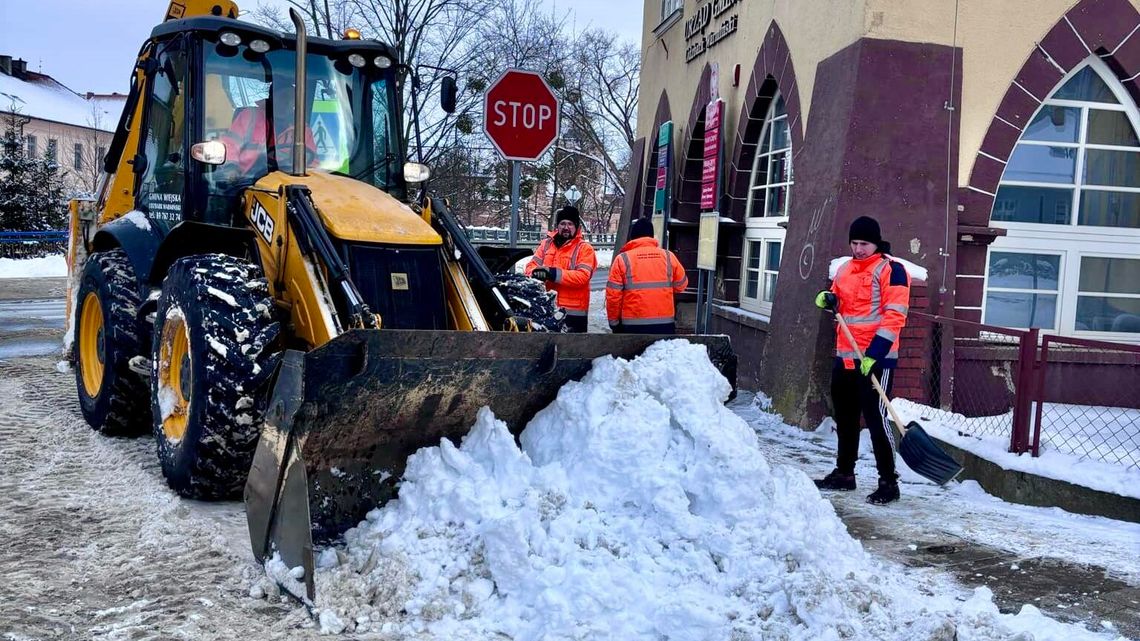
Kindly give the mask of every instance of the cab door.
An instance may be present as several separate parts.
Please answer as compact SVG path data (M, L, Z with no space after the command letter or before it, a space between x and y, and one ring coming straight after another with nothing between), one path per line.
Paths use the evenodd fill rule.
M145 165L136 184L135 207L144 212L156 228L164 235L184 218L184 208L188 149L187 136L187 64L188 54L183 40L179 39L165 44L159 51L149 84L151 89L147 98L139 155L145 159Z

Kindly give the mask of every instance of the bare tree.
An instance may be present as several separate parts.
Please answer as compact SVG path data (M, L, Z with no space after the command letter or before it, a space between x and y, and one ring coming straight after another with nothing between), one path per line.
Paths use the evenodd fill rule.
M87 129L81 141L80 167L76 172L80 188L89 195L94 195L98 190L98 185L103 173L103 159L113 135L105 130L106 119L103 107L96 100L91 100L90 115L87 120Z

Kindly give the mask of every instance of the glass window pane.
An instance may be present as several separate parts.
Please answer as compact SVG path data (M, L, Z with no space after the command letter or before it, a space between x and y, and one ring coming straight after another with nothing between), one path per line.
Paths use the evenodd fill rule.
M765 212L764 204L765 204L766 189L762 187L758 188L754 188L751 193L752 203L752 208L750 214L753 217L759 217L764 216Z
M758 270L760 266L761 246L761 242L749 242L749 250L747 266L748 270Z
M786 114L786 105L782 95L777 95L775 108L773 114L773 118L778 117Z
M767 184L783 183L789 181L790 161L790 154L786 152L773 154L770 158L770 162L766 179Z
M779 267L781 252L781 242L769 242L767 245L767 261L766 259L765 269L772 271L778 271Z
M1140 333L1140 299L1099 296L1079 296L1077 301L1076 320L1076 330Z
M1099 75L1090 67L1086 66L1062 86L1051 98L1057 99L1078 100L1107 103L1118 103L1115 97Z
M1093 257L1082 257L1081 262L1079 284L1079 292L1100 292L1111 293L1140 294L1140 259Z
M787 186L781 186L775 187L769 189L766 216L786 216L786 208Z
M992 220L997 221L1021 222L1054 224L1069 224L1073 193L1072 189L1014 186L1000 186L995 199Z
M789 136L788 123L786 117L775 120L771 123L773 133L772 138L772 149L777 150L786 149L789 145Z
M1140 228L1140 194L1120 192L1112 192L1096 190L1082 190L1080 208L1078 219L1079 225L1135 228Z
M1125 112L1090 109L1087 142L1091 144L1100 144L1126 146L1140 146L1136 133Z
M1075 107L1066 107L1051 105L1045 105L1026 128L1022 139L1029 140L1055 142L1070 142L1074 143L1078 141L1080 114L1080 109Z
M1035 327L1045 329L1054 329L1054 324L1057 296L1052 294L1037 294L1010 292L989 292L986 298L986 309L984 322L988 324L1009 327L1024 328Z
M989 275L986 287L1057 291L1058 287L1058 277L1060 265L1060 256L1055 255L992 251L989 256Z
M770 303L774 301L775 290L777 278L777 274L769 273L765 273L764 278L764 291L763 302Z
M1004 181L1018 181L1064 183L1074 183L1074 178L1077 152L1076 148L1018 144L1009 161L1002 179Z
M1084 178L1086 183L1095 185L1114 186L1140 187L1140 152L1115 151L1088 149L1086 155Z

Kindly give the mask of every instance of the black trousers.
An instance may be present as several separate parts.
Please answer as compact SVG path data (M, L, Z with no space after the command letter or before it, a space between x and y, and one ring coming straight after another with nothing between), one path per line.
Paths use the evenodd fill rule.
M568 315L565 318L565 322L568 333L586 333L588 328L588 316L582 315Z
M886 408L871 383L869 376L862 375L858 369L847 370L837 363L833 371L831 389L838 440L838 447L836 468L842 474L853 474L858 454L861 415L870 434L880 480L896 482L894 434L887 421ZM893 376L893 369L883 370L877 363L871 370L889 397Z

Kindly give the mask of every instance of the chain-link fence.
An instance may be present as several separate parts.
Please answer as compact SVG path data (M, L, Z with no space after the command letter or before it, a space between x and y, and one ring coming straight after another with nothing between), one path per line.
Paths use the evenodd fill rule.
M1004 438L1013 444L1015 437L1027 440L1029 407L1020 391L1032 384L1032 373L1023 371L1022 355L1035 338L1035 332L1005 328L916 312L911 312L903 337L900 371L895 380L896 393L928 407L925 413L928 419L936 419L964 434Z
M1019 330L912 312L901 342L900 369L895 379L895 395L922 405L923 418L933 420L966 435L1001 438L1011 452L1039 455L1043 451L1055 451L1082 459L1092 459L1133 468L1140 466L1140 346L1039 334L1038 329Z
M1035 386L1032 449L1034 456L1049 450L1130 467L1140 467L1140 346L1046 335L1042 339Z
M0 232L0 258L20 259L35 258L52 255L64 255L67 250L68 235L66 231L33 231L29 232Z

